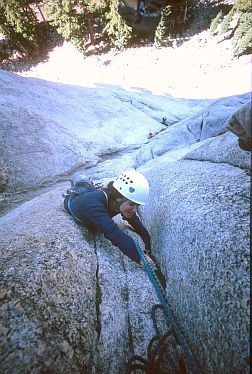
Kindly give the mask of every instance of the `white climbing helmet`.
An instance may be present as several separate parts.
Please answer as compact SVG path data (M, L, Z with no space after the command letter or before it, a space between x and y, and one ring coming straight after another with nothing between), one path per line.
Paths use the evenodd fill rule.
M134 170L126 171L117 177L113 184L113 187L125 197L130 200L136 203L141 205L145 205L147 201L149 194L149 184L146 178L140 173Z

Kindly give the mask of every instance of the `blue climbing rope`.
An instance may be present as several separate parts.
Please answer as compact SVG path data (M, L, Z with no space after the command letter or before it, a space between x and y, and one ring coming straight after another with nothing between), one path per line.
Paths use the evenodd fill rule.
M173 316L167 300L165 291L162 287L160 282L155 273L155 267L154 263L148 263L144 254L140 248L136 241L134 241L135 245L143 263L149 278L154 287L160 302L164 309L166 315L169 320L177 338L178 342L181 346L183 350L188 361L188 367L193 374L200 374L201 372L196 364L191 351L182 335L178 326Z

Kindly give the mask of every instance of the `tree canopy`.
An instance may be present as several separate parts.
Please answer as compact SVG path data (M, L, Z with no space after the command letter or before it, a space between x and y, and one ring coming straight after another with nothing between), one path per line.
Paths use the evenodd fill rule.
M41 38L41 32L39 32L41 23L51 27L66 40L71 40L82 51L84 47L84 40L89 37L92 44L95 44L94 27L99 26L99 30L109 38L111 45L119 49L125 47L134 34L134 28L119 11L122 0L9 0L0 0L0 32L4 34L14 46L29 54L34 52L39 52L39 46L47 37ZM232 33L234 55L239 55L251 49L251 34L250 30L252 13L252 5L250 0L236 0L229 14L225 14L221 11L213 21L209 30L213 33L217 31L222 33L226 32L229 28L233 18L238 16L239 20ZM171 31L171 25L173 21L181 20L185 23L186 15L186 7L183 1L177 2L169 0L162 0L163 12L159 26L156 25L156 32L154 40L158 44L162 44L163 41ZM135 22L136 26L141 20L138 13L135 14ZM38 8L42 16L42 20L38 18L37 10ZM198 0L190 0L186 2L188 11L188 3ZM149 22L147 18L141 17L145 22ZM167 2L166 7L163 1ZM218 28L221 23L221 30ZM172 32L174 36L174 26Z

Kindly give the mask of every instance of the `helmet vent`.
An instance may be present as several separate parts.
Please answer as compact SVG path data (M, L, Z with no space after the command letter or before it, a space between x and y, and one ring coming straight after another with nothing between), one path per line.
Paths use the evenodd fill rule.
M135 203L141 205L145 205L149 194L149 184L146 178L140 173L134 170L129 170L129 171L122 173L117 179L114 183L114 188L120 192L125 198L130 200Z

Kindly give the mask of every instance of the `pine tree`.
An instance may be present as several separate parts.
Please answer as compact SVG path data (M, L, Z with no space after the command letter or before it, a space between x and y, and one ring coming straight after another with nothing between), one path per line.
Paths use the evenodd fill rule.
M222 9L212 21L210 27L210 32L211 34L215 34L220 23L221 23L223 16L223 14Z
M252 13L250 12L248 13L243 13L240 18L239 23L239 25L236 30L233 37L232 41L232 45L233 55L236 56L240 56L244 53L248 52L247 51L251 53L252 45L252 36L251 29L252 17Z
M248 12L246 13L252 12L252 5L251 0L236 0L234 6L234 10L238 12Z
M124 20L120 15L118 11L118 0L110 0L110 10L108 14L106 16L107 24L104 29L104 30L108 35L113 45L116 49L121 49L126 46L129 40L131 39L132 35L132 29L128 26Z
M168 28L169 22L169 16L171 12L169 5L168 7L163 8L163 12L159 23L155 32L154 40L155 44L155 45L160 46L163 44L165 36L166 36Z
M45 3L45 13L49 16L52 25L56 27L57 30L66 40L77 39L79 35L81 38L81 26L77 12L75 8L77 1L65 0L46 0Z
M29 5L30 2L26 0L0 0L0 32L4 33L13 45L20 48L28 54L37 47L36 36L37 25L38 23Z
M222 21L219 33L222 34L226 33L228 30L231 22L233 18L234 13L234 9L232 8L230 12L225 16L223 22Z
M99 4L97 5L91 0L45 0L45 13L49 16L51 24L57 29L58 33L62 35L64 39L71 40L76 47L81 50L83 49L83 41L86 35L89 34L92 44L95 44L92 22L93 24L93 18L97 18L95 13L99 6Z

